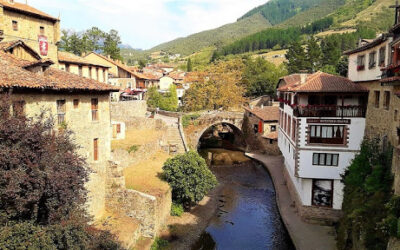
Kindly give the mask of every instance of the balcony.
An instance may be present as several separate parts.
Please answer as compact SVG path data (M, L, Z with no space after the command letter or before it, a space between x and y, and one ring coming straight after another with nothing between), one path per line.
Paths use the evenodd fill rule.
M366 107L362 106L342 106L322 105L310 105L306 106L297 106L293 107L294 116L301 117L363 117L363 119L366 115Z

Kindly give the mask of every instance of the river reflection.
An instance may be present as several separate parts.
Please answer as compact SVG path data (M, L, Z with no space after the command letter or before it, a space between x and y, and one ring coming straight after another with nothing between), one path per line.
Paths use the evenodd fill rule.
M228 158L227 162L235 162L229 165L224 164L214 165L210 168L218 178L219 182L225 184L223 189L218 198L218 212L211 221L203 234L197 243L193 247L194 250L203 249L247 249L251 250L262 249L268 249L289 250L294 248L290 238L283 224L276 204L275 191L271 178L268 173L259 163L246 159L239 162L235 160L231 161ZM215 154L233 155L237 157L239 152L235 152L218 149L211 149L200 152L205 156L210 152L214 154L214 158L218 158Z

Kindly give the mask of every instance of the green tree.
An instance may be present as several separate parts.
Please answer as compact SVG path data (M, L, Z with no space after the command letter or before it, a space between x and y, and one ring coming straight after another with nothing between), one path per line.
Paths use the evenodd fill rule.
M320 47L316 40L315 40L313 36L311 36L311 38L307 41L306 48L307 53L306 54L306 61L307 69L309 73L313 73L320 69L321 65L322 65L321 61L322 57L322 52Z
M109 55L112 59L117 60L115 59L120 60L122 61L123 59L120 53L121 52L119 46L121 43L121 41L118 31L112 29L108 34L105 34L105 36L104 45L102 49L104 54L107 55Z
M286 59L289 61L286 64L287 69L290 74L297 73L298 73L303 70L307 70L306 54L303 47L302 46L299 42L292 42L289 46L288 51L286 55Z
M265 60L260 57L256 59L248 59L245 64L246 64L243 74L242 81L243 84L246 89L246 96L258 96L270 94L274 93L276 88L276 84L279 78L287 74L287 72L283 66L277 66Z
M192 66L191 58L189 57L187 61L187 65L186 68L187 72L192 72L193 69Z
M336 67L333 65L325 65L320 69L323 73L324 72L329 74L338 75L337 70L336 72Z
M342 54L341 47L339 41L339 40L334 37L326 39L323 39L321 43L321 47L323 55L323 65L331 65L336 66L340 59Z
M92 27L91 29L86 30L82 37L82 39L86 41L87 45L87 47L86 49L91 52L92 51L98 51L102 50L106 34L105 32L96 27Z
M192 205L202 200L205 195L213 188L217 185L217 179L208 167L204 159L196 152L191 151L167 160L163 167L163 173L164 179L168 182L172 189L172 198L176 203L180 203L188 205Z
M159 106L162 110L171 111L176 111L178 107L178 99L177 95L176 86L173 84L171 84L170 88L169 86L169 91L163 95L162 96L160 102L160 106Z
M149 107L154 108L160 107L161 100L162 96L158 91L159 90L155 87L152 87L148 89L147 96L147 103Z

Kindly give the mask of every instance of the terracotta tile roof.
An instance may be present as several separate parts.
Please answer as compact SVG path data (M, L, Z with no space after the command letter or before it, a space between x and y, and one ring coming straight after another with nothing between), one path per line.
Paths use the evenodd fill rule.
M252 109L245 107L244 108L244 109L253 114L264 121L278 121L279 119L279 107L273 106L264 106L263 108L259 107L255 107Z
M15 41L1 42L0 43L0 50L6 52L18 46L21 46L30 53L37 59L41 59L41 56L35 51L21 40L13 40Z
M92 54L94 54L109 62L122 69L126 71L131 74L135 74L135 72L130 69L130 67L116 61L101 54L99 54L95 52L90 52L85 58L89 55Z
M278 132L276 131L272 132L267 134L268 135L263 136L264 138L276 140L278 139Z
M143 73L142 75L145 77L149 80L160 80L158 79L162 78L157 75L149 73Z
M185 72L183 72L173 71L169 73L168 76L169 76L175 80L184 80L185 78Z
M337 92L341 93L346 92L346 93L361 92L368 92L368 90L360 85L356 84L350 80L344 77L329 74L322 72L318 72L307 76L304 83L301 83L301 80L295 81L291 81L291 83L283 86L278 89L278 91L287 92L316 92L320 93L329 92Z
M119 90L112 86L94 80L83 78L71 73L66 72L50 67L46 69L43 73L35 73L25 69L25 68L43 64L50 63L50 61L48 60L33 62L26 61L15 57L15 56L0 51L0 88L19 88L38 89L61 90L95 91L110 92Z
M61 62L76 64L81 65L95 66L97 67L110 68L109 66L93 63L86 59L75 55L71 53L62 51L58 51L58 60Z
M49 14L43 12L26 4L20 3L14 1L14 3L10 3L9 1L5 0L0 0L0 5L1 5L5 8L3 9L20 12L49 20L54 21L59 21L59 19L49 15Z
M388 36L387 34L382 34L382 35L375 39L363 39L366 43L359 47L351 50L346 51L342 54L346 55L349 55L363 51L364 51L379 45L387 40Z

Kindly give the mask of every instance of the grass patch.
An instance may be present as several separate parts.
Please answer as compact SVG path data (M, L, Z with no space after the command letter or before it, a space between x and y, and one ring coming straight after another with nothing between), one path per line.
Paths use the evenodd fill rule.
M134 152L133 153L137 151L138 151L139 147L138 145L132 145L130 148L129 146L128 153Z
M169 244L169 242L167 240L157 237L151 247L151 250L162 250L167 248Z
M172 203L170 215L173 216L175 216L179 217L184 213L184 209L182 204Z

